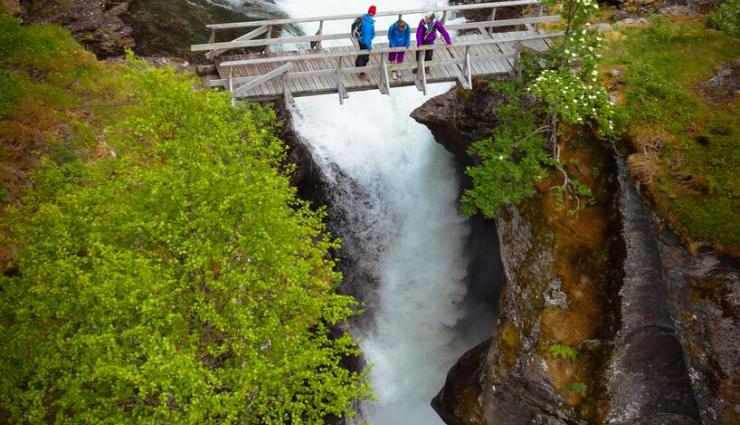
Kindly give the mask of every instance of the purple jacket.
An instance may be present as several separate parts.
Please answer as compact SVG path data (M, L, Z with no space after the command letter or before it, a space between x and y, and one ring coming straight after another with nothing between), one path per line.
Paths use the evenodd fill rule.
M433 24L433 30L427 34L427 27L426 23L424 19L422 19L417 29L416 37L417 41L417 45L422 45L424 41L428 44L433 43L437 38L436 32L439 31L442 35L445 41L448 45L451 44L451 39L449 34L442 24L436 19Z

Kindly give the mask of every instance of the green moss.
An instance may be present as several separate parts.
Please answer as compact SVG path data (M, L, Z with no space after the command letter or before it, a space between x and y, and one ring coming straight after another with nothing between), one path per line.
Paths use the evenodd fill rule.
M740 243L740 233L735 223L740 222L740 176L735 172L740 156L737 142L740 138L740 126L736 118L740 112L737 101L709 103L698 83L711 79L718 67L740 57L740 40L719 32L707 30L703 23L655 19L645 28L628 28L612 37L606 52L605 69L624 68L624 73L618 77L622 99L620 110L628 117L627 134L638 150L650 154L642 158L641 168L649 168L650 178L643 178L661 210L678 232L689 238L703 240L719 246L737 247Z
M732 36L740 38L740 0L727 0L719 6L708 15L708 22L711 27L723 31Z

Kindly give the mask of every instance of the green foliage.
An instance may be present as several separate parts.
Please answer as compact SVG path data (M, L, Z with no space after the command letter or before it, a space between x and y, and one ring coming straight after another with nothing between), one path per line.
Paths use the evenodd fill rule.
M720 30L736 38L740 38L740 0L726 0L708 15L708 23L710 27Z
M491 137L475 142L470 149L470 153L480 159L480 164L466 169L466 173L472 178L473 186L464 193L461 203L463 214L471 215L478 211L488 218L493 218L502 205L520 202L534 193L533 183L545 175L544 163L549 159L544 135L537 131L539 115L536 108L525 106L527 98L523 90L522 80L492 84L491 89L499 91L508 101L497 109L497 118L506 125L495 126Z
M468 152L480 162L475 166L467 168L466 172L472 179L473 187L465 192L461 201L463 214L472 215L478 211L492 219L503 205L520 202L536 193L533 184L547 174L549 167L556 167L565 173L559 157L559 148L552 146L548 148L545 133L557 131L557 125L542 125L547 117L556 117L567 123L579 125L592 120L605 135L615 134L613 105L609 102L606 90L596 85L598 72L596 68L600 56L598 49L602 41L597 29L588 23L591 13L599 8L593 0L566 0L561 3L563 16L566 21L565 36L561 44L553 48L544 62L524 55L520 64L522 75L513 82L492 85L492 89L499 91L506 97L507 103L497 108L497 118L502 124L493 129L491 137L474 143ZM593 195L587 187L574 179L567 179L560 189L561 205L565 206L570 199Z
M0 375L0 416L14 423L104 424L207 423L261 424L322 423L327 415L352 416L352 402L371 396L365 376L340 367L342 358L358 354L356 343L348 334L336 335L333 329L343 325L356 308L352 298L336 294L332 288L341 278L327 252L339 244L328 235L319 213L297 198L282 165L285 149L272 131L277 122L271 110L255 106L232 108L227 94L193 91L195 80L177 75L170 69L149 69L137 61L128 75L138 104L103 136L110 152L95 160L46 161L32 174L33 183L22 204L9 210L1 225L13 235L15 275L0 277Z
M563 391L567 393L576 393L580 394L583 396L587 395L588 387L585 383L578 382L576 383L572 383L568 385L563 388Z
M563 0L562 5L562 15L565 21L564 37L551 51L551 68L543 70L539 76L532 82L528 90L544 102L548 107L550 113L556 113L560 119L571 124L581 124L590 119L595 121L601 131L608 135L615 133L612 121L614 113L613 106L609 101L607 91L596 84L598 77L597 66L602 56L599 52L603 39L596 27L591 25L589 20L594 12L599 9L595 0Z
M32 67L39 71L52 71L60 60L81 50L79 46L66 30L58 26L52 25L42 25L27 27L21 26L18 20L7 15L0 15L0 61L23 67Z
M18 77L11 73L0 70L0 120L1 120L10 115L16 110L20 100L20 92L19 87L22 83Z
M557 358L558 357L574 362L579 354L577 350L567 345L558 343L549 346L549 351L552 356Z
M740 137L737 101L708 103L703 97L714 93L705 93L698 82L710 80L720 66L740 57L740 44L738 40L720 32L707 30L701 23L653 19L647 27L622 29L622 36L608 45L605 65L611 69L621 67L624 71L620 78L624 100L617 113L625 116L629 126L628 134L635 144L651 149L652 183L649 188L659 206L679 233L712 243L736 246L740 243L740 233L734 223L738 223L740 177L736 171L740 155L737 143Z

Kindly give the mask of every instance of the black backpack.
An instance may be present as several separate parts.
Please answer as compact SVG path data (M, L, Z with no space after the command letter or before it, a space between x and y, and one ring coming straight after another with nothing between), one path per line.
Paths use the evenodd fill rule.
M356 18L352 24L351 29L351 34L352 38L359 41L362 37L362 25L364 20L364 16L359 16L361 17Z

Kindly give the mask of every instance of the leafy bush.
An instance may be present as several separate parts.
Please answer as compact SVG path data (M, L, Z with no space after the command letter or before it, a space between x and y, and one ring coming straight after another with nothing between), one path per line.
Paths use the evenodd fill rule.
M708 15L708 23L710 27L720 30L736 38L740 38L740 0L727 0L719 6Z
M588 390L588 386L586 384L579 382L575 383L572 383L568 385L563 388L563 391L567 393L576 393L585 396Z
M332 290L341 277L327 253L339 244L327 234L321 215L297 198L287 176L291 168L281 169L285 148L273 135L274 113L261 107L232 108L227 94L193 91L194 80L176 75L171 69L155 70L138 63L129 75L139 103L125 120L109 128L101 139L102 152L95 160L45 161L33 175L33 184L22 204L9 210L1 225L13 235L13 274L0 277L0 416L12 423L57 423L74 424L235 423L246 424L321 423L327 415L352 415L352 403L371 395L365 376L340 367L341 359L359 353L350 335L333 332L355 311L355 301Z
M539 114L537 110L524 104L527 96L523 93L521 81L493 83L490 89L499 91L508 101L497 108L497 118L506 125L495 126L491 137L475 142L470 149L470 154L480 159L480 164L466 169L466 173L472 178L473 187L465 191L461 203L463 213L470 216L479 210L486 217L493 218L501 206L518 202L534 194L534 182L545 174L544 165L548 158L545 138L542 132L537 132Z
M567 345L558 343L550 345L549 349L550 353L553 357L558 357L574 362L579 354L578 351Z

